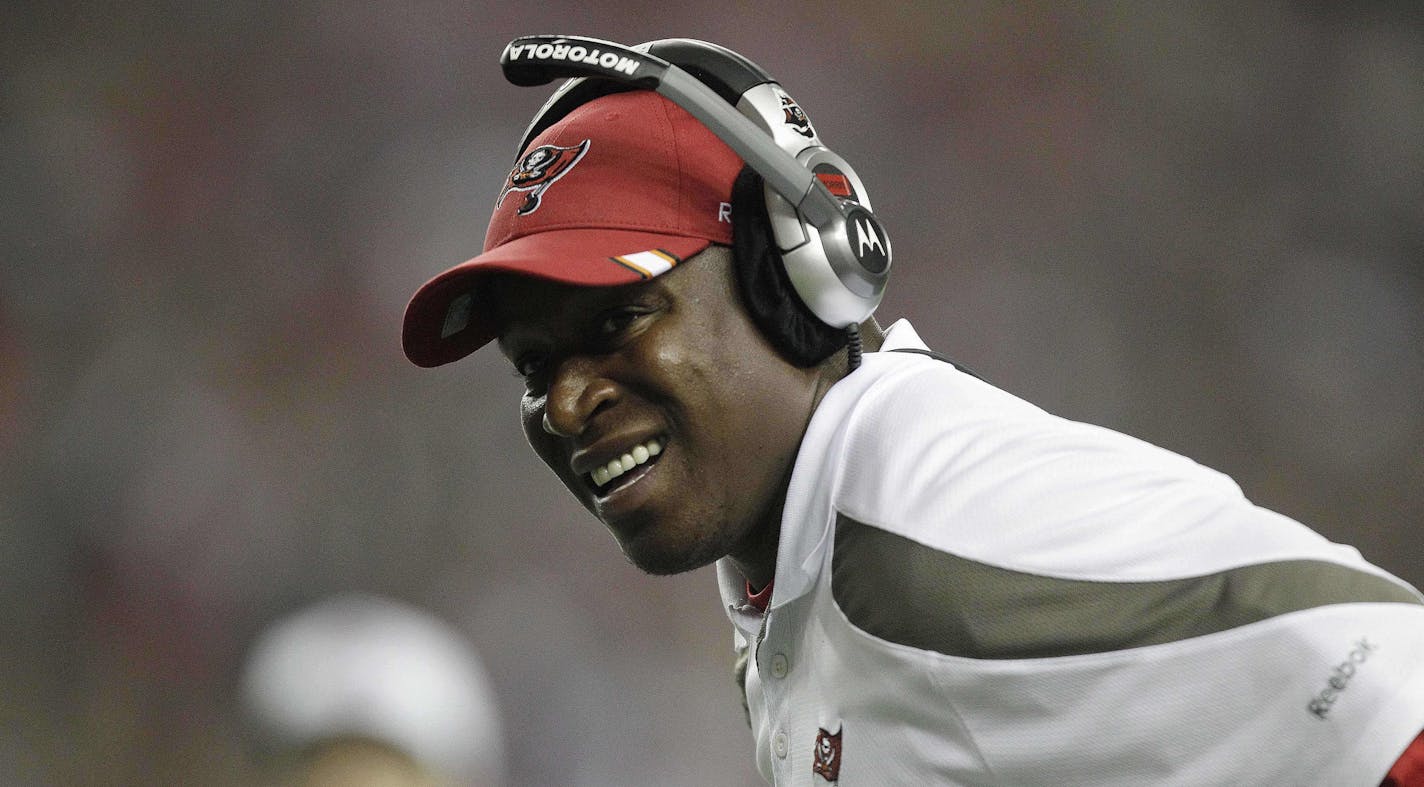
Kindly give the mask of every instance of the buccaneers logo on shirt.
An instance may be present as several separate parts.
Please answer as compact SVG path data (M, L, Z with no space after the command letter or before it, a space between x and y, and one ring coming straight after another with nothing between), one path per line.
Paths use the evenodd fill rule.
M518 215L528 215L539 208L543 193L556 181L574 167L590 146L588 139L574 146L567 147L544 145L534 149L516 163L498 197L495 207L499 208L507 194L512 191L528 192L523 203L517 210Z
M814 774L818 775L827 781L834 783L838 781L841 759L842 736L843 728L832 734L822 727L818 732L813 753L812 769Z

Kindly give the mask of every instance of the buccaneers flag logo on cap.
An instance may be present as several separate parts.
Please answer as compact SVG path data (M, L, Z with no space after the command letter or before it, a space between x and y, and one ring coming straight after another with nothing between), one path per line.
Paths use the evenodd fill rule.
M519 161L511 171L496 201L496 210L500 207L506 195L511 191L521 191L528 192L523 203L517 210L518 215L528 215L539 208L543 193L556 181L576 165L590 146L590 141L586 139L577 145L568 147L544 145L531 151Z

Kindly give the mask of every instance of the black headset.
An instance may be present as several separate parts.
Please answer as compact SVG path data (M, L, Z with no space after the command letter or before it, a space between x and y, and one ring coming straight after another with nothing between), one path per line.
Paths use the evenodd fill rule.
M806 308L826 326L852 329L871 315L881 301L891 265L891 245L887 234L872 212L862 181L845 160L821 144L806 114L766 72L741 55L718 45L689 39L665 39L631 47L587 37L542 35L517 38L506 46L500 62L507 80L519 86L537 86L559 78L568 78L534 117L520 144L520 154L536 136L581 105L603 95L633 89L653 90L685 109L737 153L763 179L770 227L788 279Z

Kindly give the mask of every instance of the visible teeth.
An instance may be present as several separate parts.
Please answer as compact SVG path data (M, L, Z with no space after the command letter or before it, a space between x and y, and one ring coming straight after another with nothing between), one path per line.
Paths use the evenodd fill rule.
M645 463L662 452L663 447L659 439L651 439L644 443L634 447L629 452L609 461L606 465L596 468L590 473L593 483L600 488L636 467Z

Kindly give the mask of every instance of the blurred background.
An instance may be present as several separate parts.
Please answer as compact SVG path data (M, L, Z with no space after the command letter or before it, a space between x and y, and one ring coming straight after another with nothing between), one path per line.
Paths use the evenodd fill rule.
M521 385L492 351L431 372L404 361L398 335L406 299L428 277L476 253L521 130L548 93L505 84L496 61L507 40L526 33L577 33L626 42L685 35L730 45L776 75L814 120L824 140L858 167L896 244L897 266L880 322L907 315L930 344L1050 411L1135 434L1234 475L1250 498L1299 519L1417 585L1424 585L1424 23L1418 3L904 3L677 4L626 2L52 2L9 0L0 25L0 666L0 780L9 785L251 784L262 778L236 712L237 673L253 636L273 618L329 593L366 590L417 605L448 621L478 649L501 709L509 784L757 784L751 740L731 678L730 637L710 569L671 579L641 576L525 446L516 419Z

